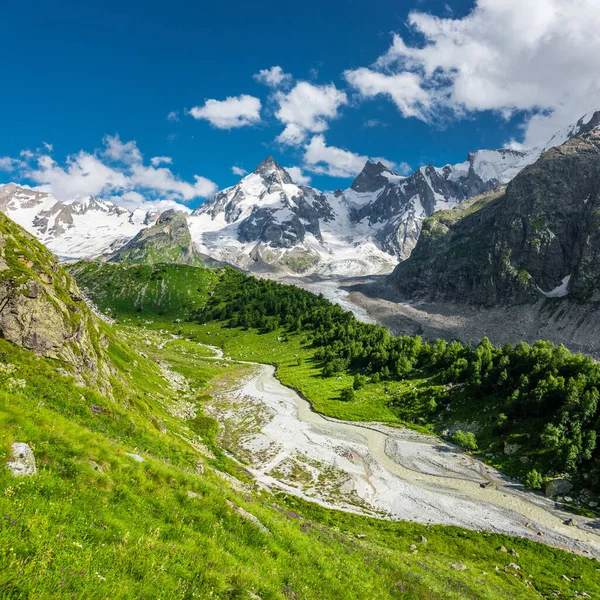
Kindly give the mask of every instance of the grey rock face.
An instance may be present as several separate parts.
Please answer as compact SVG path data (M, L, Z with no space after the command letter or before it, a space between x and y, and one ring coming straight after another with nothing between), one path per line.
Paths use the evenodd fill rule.
M500 185L499 179L493 177L485 180L475 171L478 153L471 153L466 164L455 167L448 165L440 169L429 165L419 169L406 178L401 178L381 164L368 162L363 170L353 183L351 189L360 193L370 192L376 195L374 200L356 209L352 215L355 222L365 221L375 227L380 224L375 237L377 243L384 251L404 259L408 258L416 244L420 234L423 219L432 215L441 202L452 204L458 204L469 198L496 188ZM526 154L511 150L496 150L497 160L524 160Z
M276 162L272 156L269 156L258 165L254 172L256 174L261 176L267 183L278 184L284 183L287 184L293 184L293 181L290 175Z
M43 356L64 361L75 367L77 377L95 381L98 387L105 391L109 390L110 369L100 346L101 333L97 321L83 300L81 294L74 281L58 264L57 259L27 233L0 213L0 227L4 233L0 235L0 258L10 267L0 272L0 336L10 342Z
M545 495L548 497L560 496L568 493L573 489L573 485L569 480L557 478L546 482L544 489Z
M37 470L35 458L33 451L28 444L19 442L11 444L11 454L7 465L14 476L31 476L36 474Z
M195 251L185 214L170 209L159 215L155 223L137 234L132 240L127 243L109 258L109 262L121 262L155 264L161 262L177 263L193 265L201 263L200 258Z
M371 192L375 192L383 188L388 184L389 180L384 174L395 175L392 171L380 162L376 163L368 161L359 175L355 179L351 185L351 189L360 193Z
M600 130L596 129L547 152L534 164L524 170L502 191L438 214L424 223L422 235L411 258L398 266L391 278L403 296L493 306L534 302L544 297L559 298L567 295L573 300L587 303L600 301L600 153Z

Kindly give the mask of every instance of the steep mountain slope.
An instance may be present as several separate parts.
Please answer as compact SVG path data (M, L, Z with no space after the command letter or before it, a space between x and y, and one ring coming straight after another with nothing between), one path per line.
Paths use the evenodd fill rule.
M488 306L533 302L541 298L569 298L575 301L591 303L600 301L600 233L600 129L593 129L588 133L572 138L560 147L550 149L533 165L527 168L508 185L505 192L478 202L466 204L452 211L441 212L425 222L422 235L411 257L395 269L392 278L400 293L408 297L478 304Z
M355 222L368 224L372 230L375 243L386 252L405 260L412 251L418 239L423 219L430 216L436 211L450 208L473 196L486 192L510 181L521 169L535 161L539 154L537 148L527 152L511 150L484 150L471 153L466 162L437 168L431 165L422 167L406 178L398 176L381 164L368 163L349 189L341 194L354 209L351 216Z
M34 235L51 250L61 257L72 258L94 257L117 249L133 237L143 228L155 222L161 211L139 209L132 211L108 201L91 197L62 202L50 194L33 190L13 184L0 185L0 210L21 226Z
M193 244L186 217L184 214L171 209L162 213L154 224L140 232L109 258L110 262L155 264L160 263L171 263L193 265L201 265L202 261Z
M102 331L102 324L88 308L76 283L59 265L55 257L43 245L4 215L0 213L0 337L40 355L62 361L74 369L74 373L79 380L107 389L112 368L104 353L109 341Z

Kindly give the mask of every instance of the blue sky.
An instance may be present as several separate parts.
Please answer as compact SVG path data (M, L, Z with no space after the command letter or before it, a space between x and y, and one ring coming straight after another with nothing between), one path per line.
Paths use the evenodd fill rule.
M505 146L511 139L530 145L544 139L546 133L582 115L584 109L600 105L598 90L599 18L591 0L537 0L525 3L511 0L443 1L306 0L300 3L265 0L257 2L192 2L181 0L104 0L101 4L78 1L14 0L3 3L0 53L4 86L0 99L0 181L18 180L64 195L83 192L80 182L89 179L92 193L111 197L129 192L129 203L139 202L141 197L181 199L193 208L216 187L223 188L239 180L232 167L249 171L270 153L285 166L298 166L315 187L326 190L349 186L359 158L382 157L404 170L428 163L437 165L462 161L471 149ZM255 75L278 65L286 75L278 87L268 86ZM207 100L221 101L237 97L237 105L204 108ZM289 123L297 134L293 141L276 141ZM244 126L231 126L235 108L242 108ZM301 82L306 82L304 95L290 96ZM168 157L171 161L150 165L151 157ZM562 32L566 21L572 24L568 38ZM126 174L124 179L106 169Z

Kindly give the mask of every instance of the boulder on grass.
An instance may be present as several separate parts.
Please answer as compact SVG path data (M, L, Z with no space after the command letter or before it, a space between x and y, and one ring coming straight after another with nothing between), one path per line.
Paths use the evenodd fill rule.
M568 480L563 478L558 478L547 481L544 488L546 497L550 497L559 496L567 494L571 491L573 487L572 483Z
M29 445L25 443L16 442L11 445L11 455L7 465L14 476L31 476L36 474L37 470L34 453Z

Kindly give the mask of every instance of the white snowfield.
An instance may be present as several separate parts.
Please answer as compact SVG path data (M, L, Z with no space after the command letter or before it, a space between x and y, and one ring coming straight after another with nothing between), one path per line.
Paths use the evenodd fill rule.
M567 275L569 276L564 277L559 285L551 291L547 292L543 291L538 285L538 289L546 298L559 298L566 297L569 293L568 287L572 275Z
M477 151L472 154L472 167L475 173L480 176L483 181L497 180L502 185L506 184L514 178L522 169L536 161L540 156L542 152L542 148L534 148L523 151L519 151L507 149L493 150L481 150ZM467 175L471 163L467 162L452 166L452 179L457 179L462 175Z
M129 210L112 202L88 197L61 202L50 194L33 190L12 184L0 186L0 210L36 237L58 256L68 258L85 258L96 257L119 247L136 235L139 231L155 221L161 213L157 210Z

